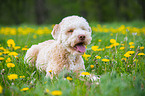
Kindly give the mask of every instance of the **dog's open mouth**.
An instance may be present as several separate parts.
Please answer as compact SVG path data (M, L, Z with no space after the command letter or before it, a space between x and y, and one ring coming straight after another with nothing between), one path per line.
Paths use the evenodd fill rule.
M72 48L74 49L78 52L83 53L87 50L86 49L84 45L84 43L80 42L82 43L78 43Z

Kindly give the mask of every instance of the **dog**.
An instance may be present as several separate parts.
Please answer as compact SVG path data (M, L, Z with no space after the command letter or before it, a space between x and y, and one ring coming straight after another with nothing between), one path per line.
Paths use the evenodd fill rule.
M75 72L78 73L81 71L85 70L85 67L84 62L82 56L86 50L86 45L90 44L92 39L91 35L92 31L91 28L88 23L83 17L75 16L69 16L62 19L62 21L60 23L55 25L51 33L54 40L50 40L40 43L37 45L33 45L28 49L24 58L24 61L29 64L34 66L35 65L37 69L46 71L46 77L51 76L49 77L53 78L53 76L58 74L65 69L69 71Z

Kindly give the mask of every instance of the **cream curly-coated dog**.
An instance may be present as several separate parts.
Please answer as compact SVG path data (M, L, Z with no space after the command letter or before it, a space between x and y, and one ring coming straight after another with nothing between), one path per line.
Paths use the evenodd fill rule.
M40 70L45 70L47 74L45 75L48 76L54 76L51 74L59 74L64 68L68 70L68 71L79 72L83 70L85 70L84 62L82 56L82 54L86 51L85 46L89 44L90 43L92 39L91 34L91 29L88 23L83 17L75 16L71 16L64 18L60 23L55 25L52 32L52 35L55 40L50 40L40 43L37 45L33 45L27 52L25 58L24 58L27 63L34 65L34 63L36 63L36 67ZM52 71L51 73L50 75L50 71Z

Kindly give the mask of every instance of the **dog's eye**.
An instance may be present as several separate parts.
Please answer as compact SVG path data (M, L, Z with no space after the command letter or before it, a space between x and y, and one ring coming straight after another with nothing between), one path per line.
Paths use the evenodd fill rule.
M83 27L80 29L85 30L87 30Z
M71 29L69 30L67 31L71 33L75 30Z

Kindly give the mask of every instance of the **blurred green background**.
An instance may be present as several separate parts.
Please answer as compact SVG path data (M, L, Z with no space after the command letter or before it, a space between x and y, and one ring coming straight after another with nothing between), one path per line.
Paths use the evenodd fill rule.
M145 0L0 0L0 23L1 25L20 24L26 23L27 24L50 24L59 23L61 19L67 16L73 15L77 15L85 17L89 22L109 22L128 21L137 21L135 20L141 21L145 21Z

